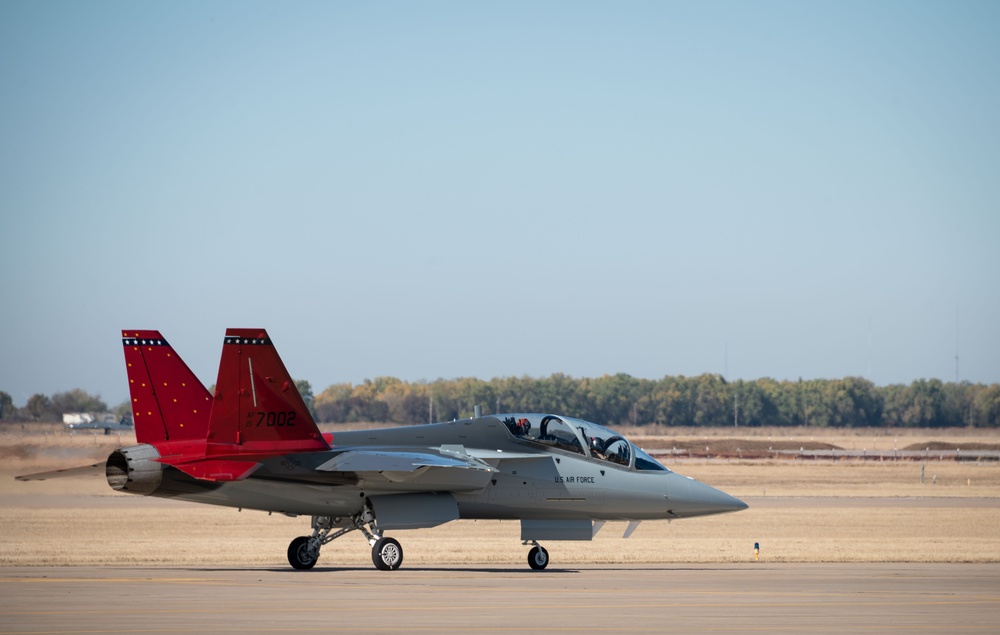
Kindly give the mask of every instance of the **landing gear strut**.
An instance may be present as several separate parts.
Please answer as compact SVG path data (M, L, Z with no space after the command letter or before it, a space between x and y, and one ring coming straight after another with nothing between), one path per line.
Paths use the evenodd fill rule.
M369 503L361 511L348 519L325 516L312 516L312 536L300 536L291 541L287 552L288 560L292 567L299 570L308 570L314 567L319 557L321 547L351 531L358 530L364 534L372 548L372 561L379 570L397 570L403 562L403 551L399 542L394 539L383 536L376 523L374 513Z
M530 544L534 545L528 555L528 563L532 570L542 570L546 568L549 562L549 556L547 550L534 541L530 542L526 542L523 544Z

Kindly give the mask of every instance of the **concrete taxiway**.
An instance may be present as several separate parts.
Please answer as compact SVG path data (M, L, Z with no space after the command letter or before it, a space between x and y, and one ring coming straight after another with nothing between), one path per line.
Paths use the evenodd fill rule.
M993 564L779 564L756 562L727 565L653 565L557 567L541 572L506 566L405 567L393 573L366 568L319 567L305 573L285 569L219 568L0 568L0 634L123 633L463 633L502 632L557 633L609 632L736 633L754 632L833 633L1000 633L1000 568Z

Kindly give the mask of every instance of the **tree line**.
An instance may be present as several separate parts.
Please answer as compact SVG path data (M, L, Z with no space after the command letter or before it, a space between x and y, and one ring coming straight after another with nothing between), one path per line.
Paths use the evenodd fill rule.
M23 408L15 406L11 395L0 390L0 421L12 422L37 421L61 421L63 413L104 413L109 411L108 405L98 396L92 395L81 389L76 388L69 391L56 393L49 396L39 393L30 396ZM132 411L127 401L110 411L120 416Z
M777 381L771 378L729 381L714 373L692 377L670 376L655 380L635 378L623 373L595 378L574 378L560 373L543 378L517 377L498 378L487 381L471 378L412 383L390 377L381 377L358 384L334 384L314 397L314 408L319 421L343 423L374 421L408 424L470 417L476 404L481 406L483 414L506 412L547 412L564 414L608 425L648 425L709 427L736 426L893 427L1000 427L1000 384L946 383L933 379L880 387L865 379L854 377L826 380Z
M569 415L607 425L712 427L733 426L893 427L1000 427L1000 384L946 383L936 379L920 379L908 384L879 386L859 377L823 380L778 381L770 378L729 381L714 373L692 377L670 376L655 380L635 378L623 373L595 378L574 378L560 373L543 378L517 377L497 378L487 381L474 378L442 379L431 382L410 382L390 377L377 377L356 385L349 383L333 384L315 396L308 381L295 382L318 423L380 422L405 425L470 417L478 404L484 414L507 412L545 412ZM35 394L19 409L8 394L0 390L0 421L59 421L65 412L105 412L109 408L101 399L78 389L49 396ZM120 416L131 411L127 401L111 409Z

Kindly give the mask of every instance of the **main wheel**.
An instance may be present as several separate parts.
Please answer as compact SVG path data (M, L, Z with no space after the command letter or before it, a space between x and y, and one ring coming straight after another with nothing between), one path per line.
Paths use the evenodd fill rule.
M531 568L535 570L541 570L547 567L549 560L548 552L542 546L535 546L529 551L528 558L528 563Z
M392 538L384 537L377 541L372 549L372 559L375 566L381 570L395 570L399 568L403 560L403 552L399 542Z
M302 536L294 539L290 544L287 552L288 560L292 567L299 570L305 570L312 569L315 565L318 559L319 555L318 551L310 551L309 546L310 537Z

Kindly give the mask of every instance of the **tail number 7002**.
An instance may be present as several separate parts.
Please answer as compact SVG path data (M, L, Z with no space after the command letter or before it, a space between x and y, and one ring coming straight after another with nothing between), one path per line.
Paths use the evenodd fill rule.
M270 427L291 427L295 425L296 412L292 411L251 411L247 413L246 427L259 427L263 426Z

